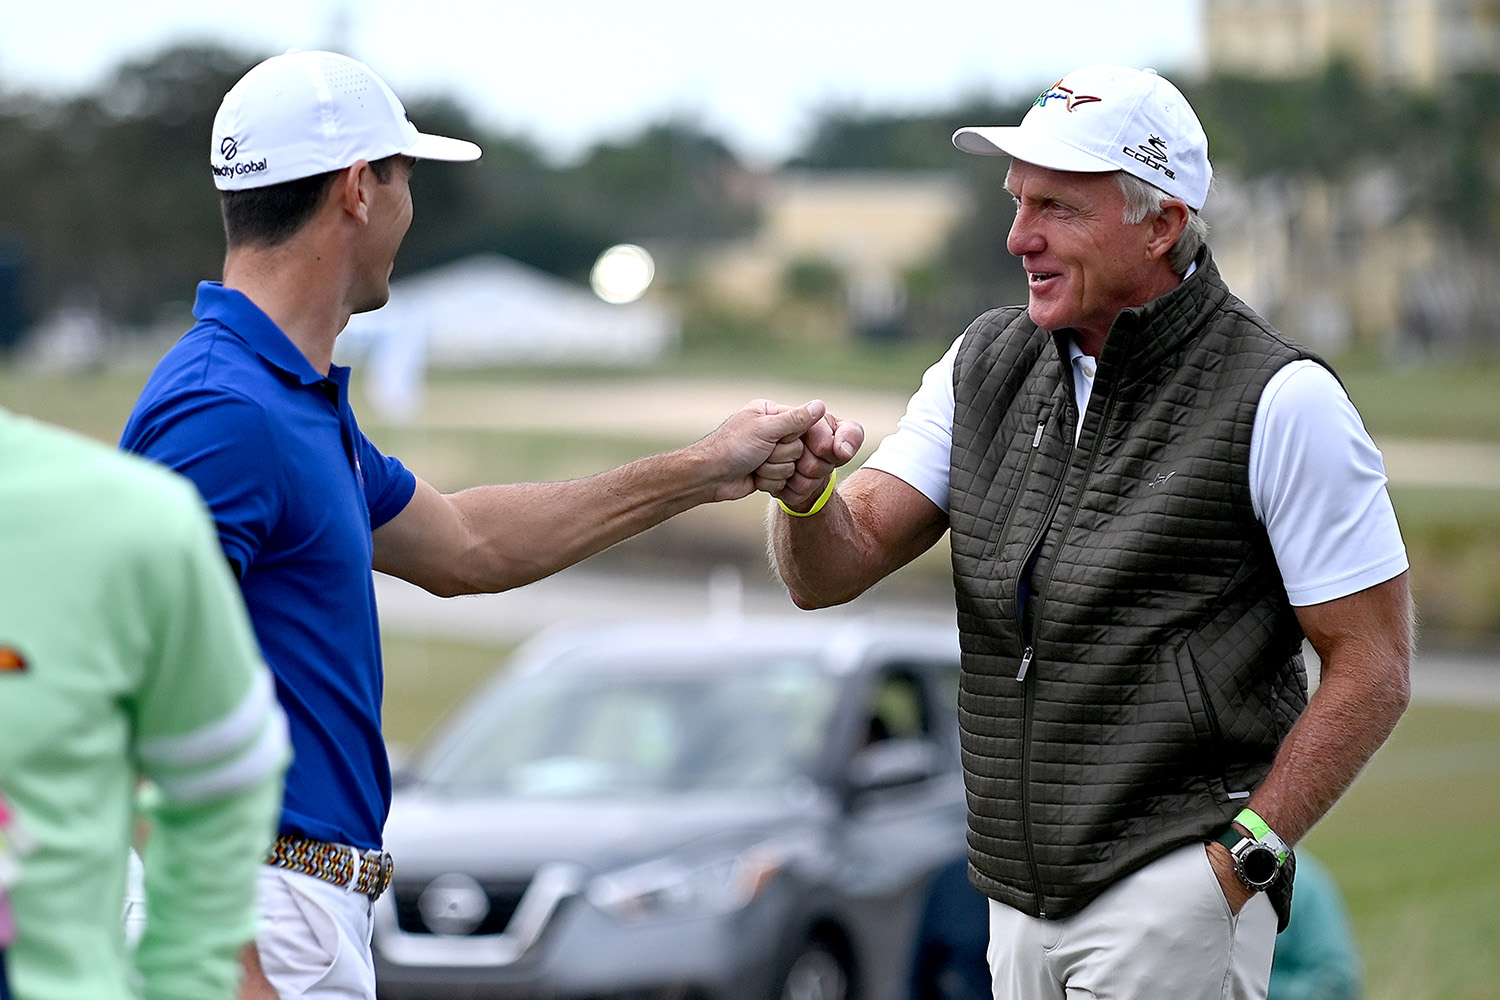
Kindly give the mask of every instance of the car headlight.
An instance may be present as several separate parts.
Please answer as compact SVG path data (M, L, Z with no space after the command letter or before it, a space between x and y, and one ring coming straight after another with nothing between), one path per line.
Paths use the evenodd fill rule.
M742 851L707 857L668 856L597 876L586 886L585 897L595 906L621 920L650 920L688 912L731 913L752 902L786 865L787 853L771 844L763 843Z

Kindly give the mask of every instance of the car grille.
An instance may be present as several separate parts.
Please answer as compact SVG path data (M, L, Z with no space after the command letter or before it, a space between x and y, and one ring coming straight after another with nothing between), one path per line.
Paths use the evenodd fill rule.
M479 880L489 904L489 911L474 929L469 932L469 936L496 935L504 933L530 882L525 881L489 881ZM419 907L419 899L428 885L427 881L397 881L392 885L398 928L406 934L431 934L435 933L425 922Z

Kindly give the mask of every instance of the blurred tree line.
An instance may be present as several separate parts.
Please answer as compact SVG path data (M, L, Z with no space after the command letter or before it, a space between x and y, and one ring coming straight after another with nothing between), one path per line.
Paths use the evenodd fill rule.
M1346 180L1371 163L1395 164L1404 178L1411 211L1429 214L1478 249L1492 249L1500 219L1500 74L1458 74L1435 93L1369 85L1349 63L1338 61L1310 80L1279 81L1231 77L1214 77L1192 89L1192 100L1211 139L1213 161L1250 178L1282 173L1308 173L1330 181Z
M148 325L164 303L189 299L198 280L219 275L224 247L216 193L206 166L211 123L223 93L263 56L214 47L177 47L146 61L123 63L96 92L63 99L0 92L0 295L0 348L13 344L29 325L64 305L93 308L124 328ZM556 168L525 138L485 133L464 109L448 101L406 101L410 116L426 130L476 138L485 150L480 161L463 169L417 168L411 184L420 215L397 260L397 277L480 251L499 252L560 276L584 277L602 249L624 240L717 240L745 232L756 222L743 167L722 141L684 124L652 125L626 144L597 144L578 164Z
M118 68L97 92L62 98L0 91L0 346L12 344L30 324L66 304L84 305L125 328L149 324L164 303L188 299L197 280L219 274L223 240L205 149L219 98L261 56L217 47L179 47ZM463 169L419 168L411 182L420 217L397 260L398 276L481 251L501 253L558 275L583 278L602 248L624 240L690 249L746 235L757 226L757 178L722 140L687 122L662 121L624 142L598 144L571 165L553 165L526 137L489 133L464 108L447 101L408 100L409 114L426 130L475 137L486 150L482 160ZM1212 139L1216 168L1252 178L1286 172L1338 179L1371 162L1395 163L1406 184L1407 211L1431 213L1471 252L1491 254L1500 216L1500 75L1459 77L1436 94L1418 94L1367 83L1346 66L1332 65L1316 78L1280 81L1216 78L1185 85ZM971 208L937 260L905 276L913 332L947 336L987 305L1024 294L1004 244L1012 209L994 160L957 154L945 138L963 124L1016 122L1032 101L1029 95L1008 100L978 97L926 114L886 114L836 107L825 109L803 148L784 165L799 170L938 170L956 172L970 194ZM829 285L804 265L789 277L790 292Z

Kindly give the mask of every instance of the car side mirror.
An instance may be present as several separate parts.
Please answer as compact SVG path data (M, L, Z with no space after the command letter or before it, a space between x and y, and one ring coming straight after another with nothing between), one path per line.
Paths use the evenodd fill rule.
M919 739L885 739L863 748L852 758L849 769L848 788L851 799L871 792L913 785L929 779L939 772L937 749L930 741Z

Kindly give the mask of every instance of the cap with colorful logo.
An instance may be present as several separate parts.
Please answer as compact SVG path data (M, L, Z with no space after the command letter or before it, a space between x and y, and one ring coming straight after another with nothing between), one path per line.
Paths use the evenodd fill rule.
M1018 126L972 126L957 130L952 140L961 151L984 155L1006 155L1052 170L1093 173L1123 170L1152 184L1200 211L1208 194L1212 175L1206 135L1195 113L1178 89L1152 69L1140 70L1116 66L1094 66L1073 71L1041 94Z
M226 94L214 120L210 161L218 190L258 188L342 169L360 160L375 161L398 153L422 159L458 161L478 159L481 149L472 142L420 133L407 117L404 106L387 85L365 64L343 55L321 51L292 51L263 61L247 72Z

